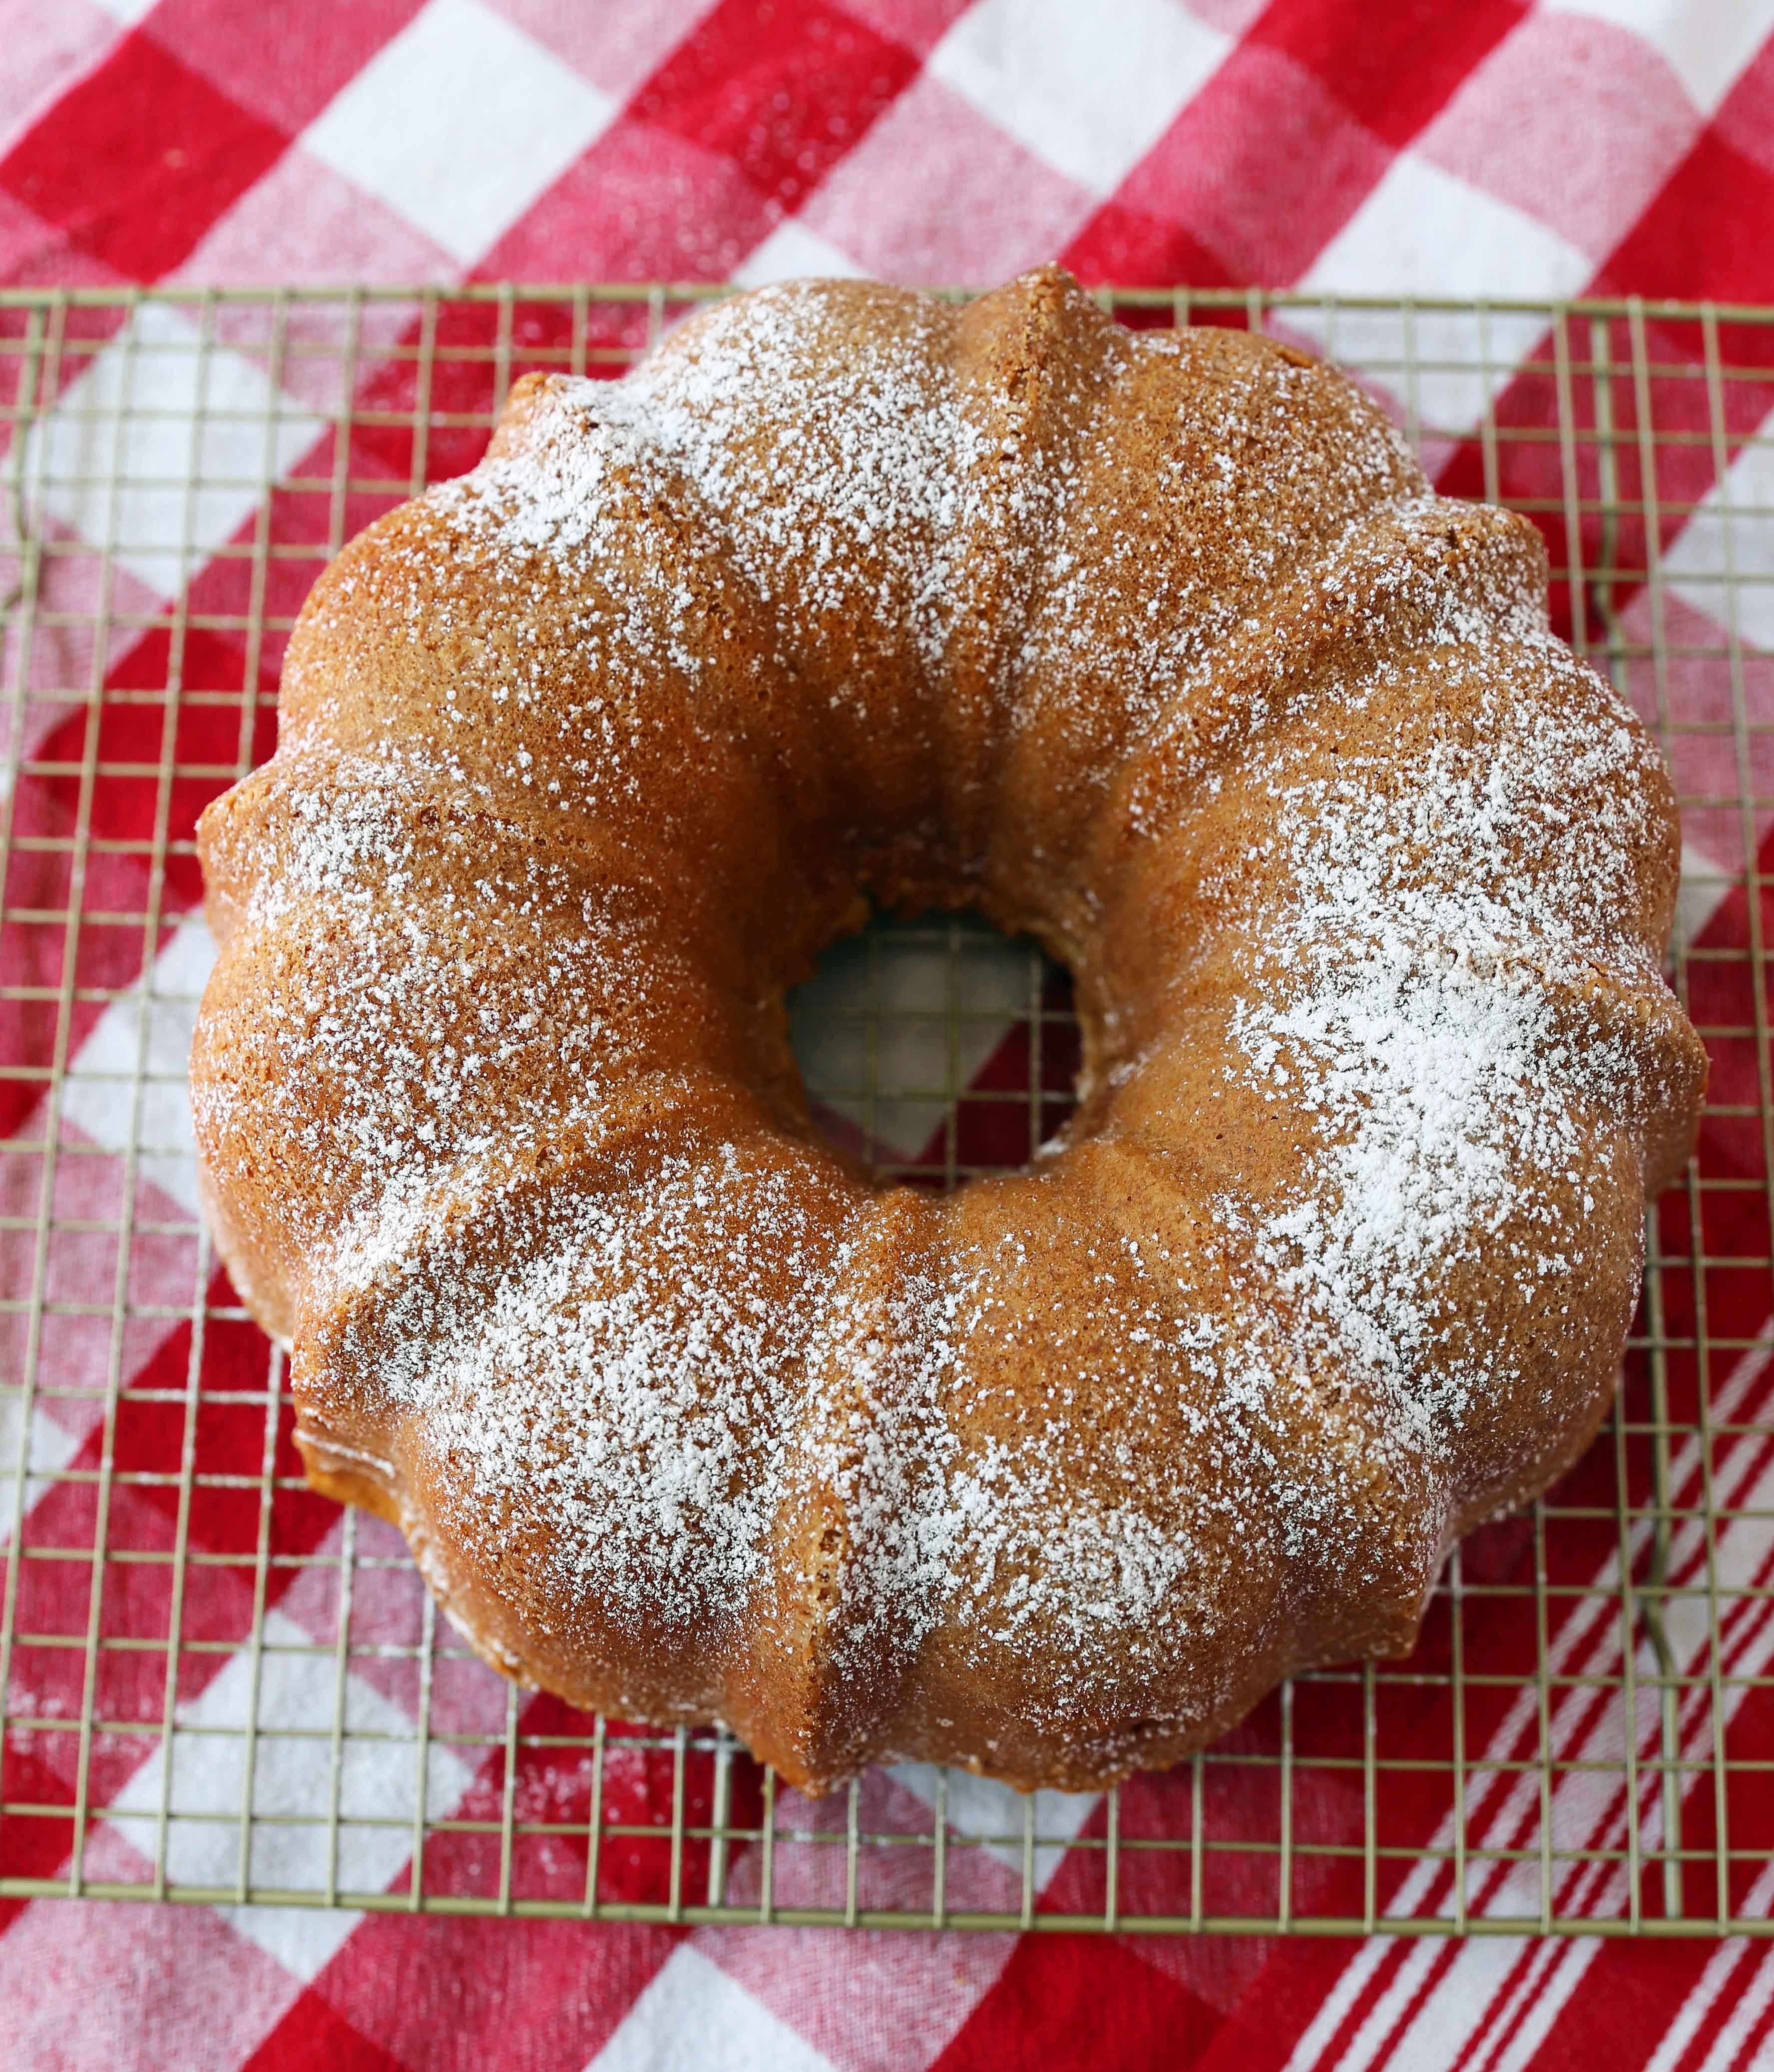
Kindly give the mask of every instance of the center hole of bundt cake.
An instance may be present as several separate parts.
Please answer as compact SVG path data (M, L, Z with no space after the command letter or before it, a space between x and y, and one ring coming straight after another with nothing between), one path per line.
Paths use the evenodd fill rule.
M829 948L812 978L788 997L792 1044L815 1119L835 1146L863 1161L875 1178L949 1190L975 1178L1026 1166L1072 1114L1081 1050L1069 974L1030 941L1011 939L973 916L933 913L910 922L877 915L865 931Z

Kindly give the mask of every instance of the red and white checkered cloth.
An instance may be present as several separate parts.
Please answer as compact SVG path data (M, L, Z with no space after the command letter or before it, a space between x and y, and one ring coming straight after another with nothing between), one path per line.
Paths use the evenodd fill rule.
M289 0L246 10L217 0L0 0L0 281L102 285L672 278L752 282L809 271L985 283L1056 256L1087 281L1539 297L1616 292L1774 303L1774 0L1121 0L1105 8L1043 0ZM1686 2072L1767 2062L1774 1958L1740 1942L1152 1941L703 1930L38 1901L0 1905L0 2067L341 2068L939 2067L1641 2066ZM131 1817L154 1812L159 1774L139 1742L93 1751L91 1876L126 1875ZM1602 1733L1580 1677L1619 1672L1619 1636L1578 1597L1546 1642L1562 1671L1550 1732L1567 1755ZM1665 539L1671 640L1718 648L1717 542L1703 517ZM1731 395L1727 462L1739 508L1774 508L1773 432L1774 372ZM183 1385L190 1325L151 1319L153 1245L140 1236L120 1400L147 1378ZM109 1141L100 1066L118 1033L97 1007L76 1019L65 1124ZM1744 591L1739 627L1758 717L1774 721L1774 588ZM1624 1815L1570 1776L1557 1786L1559 1846L1619 1848ZM1766 1338L1774 1295L1760 1273L1711 1289L1714 1335ZM1727 1444L1709 1470L1746 1513L1768 1511L1774 1447ZM97 1459L101 1434L63 1403L33 1429L42 1467ZM1748 1679L1774 1648L1765 1603L1733 1599L1725 1670ZM73 793L65 777L26 775L14 803L14 835L63 828ZM1705 1552L1737 1587L1765 1582L1771 1536L1751 1517ZM54 1012L0 1002L0 1059L47 1063ZM1742 886L1684 911L1689 939L1742 945L1751 922ZM1715 1418L1766 1416L1761 1355L1711 1374ZM139 860L93 852L85 903L140 912ZM68 1325L43 1346L47 1368L102 1387L110 1347ZM1737 744L1699 734L1683 791L1735 797ZM1765 1190L1731 1195L1745 1223L1706 1233L1711 1253L1768 1256ZM23 1734L7 1752L6 1797L65 1791L53 1762ZM266 1617L301 1639L335 1616L291 1568ZM163 685L167 635L150 631L121 644L109 681ZM1493 1846L1531 1829L1533 1811L1500 1787L1467 1813ZM1434 1870L1387 1866L1381 1905L1432 1911ZM224 1722L240 1696L226 1655L208 1656L194 1702ZM139 834L152 807L121 786L91 804L95 825ZM1731 687L1679 666L1664 694L1727 717ZM0 1145L0 1211L30 1219L32 1166ZM0 1133L27 1141L39 1084L0 1079ZM128 987L142 931L126 929L82 986ZM1493 350L1506 363L1544 352L1540 326L1498 318ZM1489 1753L1533 1758L1536 1723L1499 1712ZM1756 1059L1720 1053L1714 1092L1755 1099ZM1717 1123L1705 1151L1716 1171L1755 1171L1752 1153ZM495 1788L460 1762L432 1779L433 1807ZM1750 1023L1727 959L1706 1019ZM1774 1876L1748 1863L1732 1906L1774 1907ZM168 563L127 557L126 580L164 602ZM1687 503L1706 490L1715 450L1702 439L1686 453ZM64 1872L66 1828L53 1860L24 1863L15 1834L0 1839L5 1868ZM1498 1869L1474 1902L1517 1911L1524 1891ZM23 1254L0 1232L0 1295L19 1296ZM195 907L188 859L168 874L169 917ZM219 545L251 512L205 508L199 528ZM192 1536L243 1530L219 1494ZM357 1679L368 1721L407 1696ZM294 467L313 442L296 412L278 464ZM1473 489L1471 453L1453 446L1443 484ZM166 1282L188 1304L190 1257L170 1248ZM0 941L0 977L16 984L29 944ZM172 837L188 836L201 796L171 799ZM259 1359L217 1330L205 1363ZM142 1177L179 1202L189 1180L171 1168ZM316 1506L308 1545L325 1545L339 1515ZM349 1874L399 1876L405 1847ZM1064 1856L1046 1871L1043 1904L1068 1887ZM113 1544L138 1493L113 1491ZM113 1444L154 1448L120 1413ZM187 927L159 960L202 955ZM1676 1500L1702 1468L1678 1451ZM1735 818L1713 853L1742 856ZM175 1142L175 1116L142 1134Z

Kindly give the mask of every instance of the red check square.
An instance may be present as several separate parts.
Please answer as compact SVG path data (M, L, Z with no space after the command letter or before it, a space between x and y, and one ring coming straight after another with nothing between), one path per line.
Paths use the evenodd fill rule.
M178 264L224 212L274 163L288 143L287 133L236 103L144 33L126 37L97 68L46 113L0 162L0 186L82 249L130 279L157 279Z

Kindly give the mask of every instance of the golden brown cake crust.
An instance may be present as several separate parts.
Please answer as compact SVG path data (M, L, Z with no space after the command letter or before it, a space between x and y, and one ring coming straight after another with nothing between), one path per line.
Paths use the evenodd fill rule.
M1609 1402L1636 1292L1644 1202L1688 1155L1705 1055L1658 973L1673 911L1679 843L1671 790L1652 744L1608 688L1546 630L1544 553L1525 520L1437 499L1380 413L1304 355L1224 330L1130 335L1051 268L960 310L871 283L798 282L732 299L686 325L620 384L526 377L482 466L372 525L321 578L291 637L275 758L206 812L199 836L220 955L193 1048L193 1096L211 1220L243 1297L292 1350L299 1440L314 1485L399 1523L443 1605L491 1662L583 1706L649 1720L724 1720L792 1781L814 1790L892 1756L959 1762L1023 1786L1091 1786L1200 1747L1300 1666L1407 1650L1453 1538L1543 1488L1584 1446ZM1050 1157L943 1199L866 1183L813 1130L788 1045L783 995L871 907L963 906L1048 944L1073 968L1087 1044L1080 1113Z

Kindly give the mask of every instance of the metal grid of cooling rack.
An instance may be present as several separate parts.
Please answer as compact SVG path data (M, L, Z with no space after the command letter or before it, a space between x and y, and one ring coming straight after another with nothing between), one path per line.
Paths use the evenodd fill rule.
M183 1052L206 961L190 834L197 808L269 750L280 646L312 576L352 532L401 496L472 462L509 380L531 366L595 373L627 364L708 290L650 286L0 296L0 421L6 427L0 866L0 1900L56 1894L676 1921L1336 1933L1768 1931L1771 1911L1774 1412L1761 1388L1774 1312L1774 1146L1761 838L1774 807L1774 312L1625 303L1478 305L1105 291L1105 304L1136 327L1195 320L1273 328L1324 350L1377 389L1445 484L1527 510L1550 535L1559 622L1657 728L1683 797L1690 861L1673 976L1714 1052L1715 1093L1700 1158L1650 1218L1644 1298L1616 1412L1581 1468L1529 1514L1478 1533L1451 1560L1413 1659L1303 1676L1192 1765L1100 1798L1015 1794L968 1777L902 1767L817 1804L780 1787L720 1734L650 1733L583 1717L500 1683L441 1627L396 1535L307 1494L290 1446L285 1369L216 1272L192 1194ZM1077 1050L1063 975L969 923L937 916L841 948L794 1004L796 1048L827 1125L886 1174L936 1186L1026 1159L1064 1117Z

